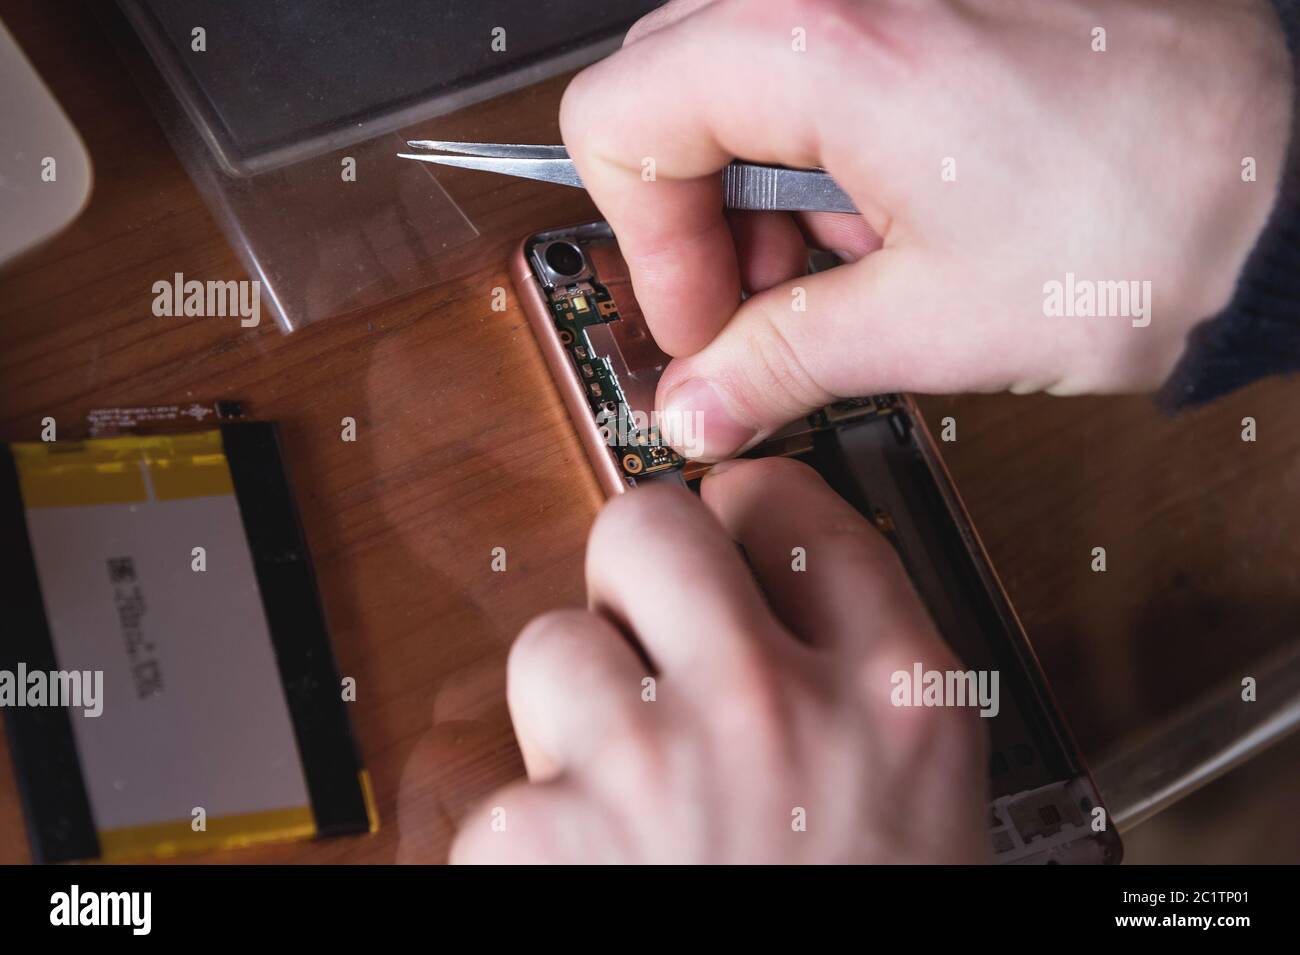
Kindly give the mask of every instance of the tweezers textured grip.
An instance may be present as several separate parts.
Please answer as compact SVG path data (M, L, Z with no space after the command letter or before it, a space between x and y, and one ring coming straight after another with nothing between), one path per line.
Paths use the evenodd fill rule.
M849 213L857 212L851 200L825 172L820 170L794 170L739 162L735 162L723 171L723 185L724 205L728 208L747 210L776 211L819 211Z

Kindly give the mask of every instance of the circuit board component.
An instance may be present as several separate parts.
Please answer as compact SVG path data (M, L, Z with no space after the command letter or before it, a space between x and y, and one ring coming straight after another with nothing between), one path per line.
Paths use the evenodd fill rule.
M601 435L625 477L633 479L684 467L685 459L665 442L655 411L655 394L658 380L669 359L655 343L635 306L626 316L620 309L613 289L602 281L605 271L613 272L611 286L630 285L625 265L615 249L590 246L580 249L576 244L560 240L537 254L552 283L547 289L548 302L560 342L569 353Z

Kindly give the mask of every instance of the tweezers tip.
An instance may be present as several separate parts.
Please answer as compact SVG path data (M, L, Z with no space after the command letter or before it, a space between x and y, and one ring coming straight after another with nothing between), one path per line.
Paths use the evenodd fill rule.
M455 161L465 157L401 153L397 153L396 157L420 162L447 165L456 165Z

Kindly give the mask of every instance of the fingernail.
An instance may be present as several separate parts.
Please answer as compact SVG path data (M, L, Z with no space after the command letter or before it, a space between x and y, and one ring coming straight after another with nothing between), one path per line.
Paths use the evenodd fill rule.
M670 422L670 440L675 447L689 458L716 460L730 456L757 435L757 429L741 424L733 418L725 401L714 385L705 379L691 378L680 384L670 392L665 401L665 411Z

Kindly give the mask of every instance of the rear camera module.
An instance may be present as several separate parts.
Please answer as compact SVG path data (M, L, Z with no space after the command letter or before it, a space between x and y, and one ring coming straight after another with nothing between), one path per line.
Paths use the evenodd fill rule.
M582 273L586 266L582 253L576 245L565 241L556 241L547 246L544 253L544 258L547 266L557 277L575 277Z

